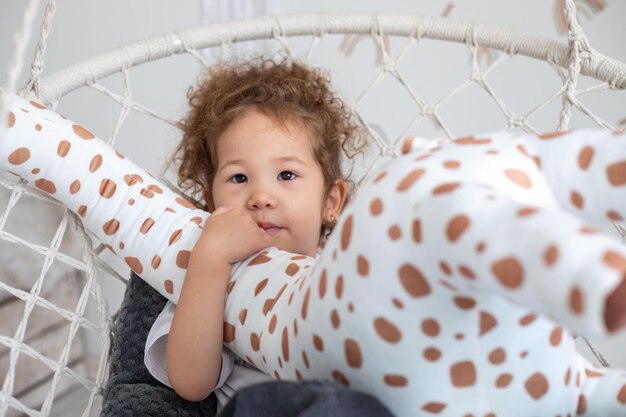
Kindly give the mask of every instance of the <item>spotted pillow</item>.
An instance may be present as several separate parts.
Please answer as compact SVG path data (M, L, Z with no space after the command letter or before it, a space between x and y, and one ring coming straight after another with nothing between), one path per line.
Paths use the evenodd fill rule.
M353 202L346 208L324 250L317 259L269 248L234 266L225 308L224 343L243 359L278 379L331 379L378 396L396 415L504 416L553 415L626 415L626 372L595 367L576 352L571 332L595 336L616 332L626 325L626 248L616 239L591 226L626 217L626 136L594 129L537 137L505 132L453 140L406 141L402 154L363 182ZM8 126L0 143L0 166L24 178L77 212L86 226L138 274L169 299L177 302L190 251L207 216L82 127L37 104L15 97L9 115Z

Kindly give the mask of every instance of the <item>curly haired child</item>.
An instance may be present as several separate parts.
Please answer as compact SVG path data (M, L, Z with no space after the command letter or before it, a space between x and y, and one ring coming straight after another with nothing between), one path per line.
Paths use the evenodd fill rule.
M179 163L179 186L190 195L203 196L195 201L196 207L213 212L191 254L183 288L178 306L168 303L153 326L146 345L146 366L156 378L174 388L179 395L190 400L200 400L215 391L221 406L243 386L272 379L222 348L223 330L223 308L231 265L268 246L273 246L290 252L314 257L333 227L349 195L351 183L342 172L342 154L352 156L359 148L358 128L348 107L331 89L328 77L320 71L288 60L277 63L269 59L258 58L249 62L218 66L210 71L198 88L189 92L190 111L182 123L183 138L174 155Z

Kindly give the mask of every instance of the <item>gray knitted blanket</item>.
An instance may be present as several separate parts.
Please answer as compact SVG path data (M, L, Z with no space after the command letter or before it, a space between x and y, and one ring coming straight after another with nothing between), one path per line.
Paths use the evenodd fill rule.
M119 314L114 324L111 348L111 361L108 380L103 393L102 417L119 417L160 416L193 417L197 416L210 417L216 415L216 396L212 395L200 402L189 402L181 398L171 389L163 385L153 378L145 367L143 359L145 342L150 328L166 302L164 297L133 273L129 282Z
M150 328L166 302L164 297L133 273L129 282L119 314L114 324L111 348L111 361L108 381L103 390L103 405L101 417L129 417L158 416L183 417L215 417L217 402L214 393L201 402L192 402L184 400L173 391L153 378L146 368L143 361L145 342ZM373 396L352 390L328 381L306 381L302 383L279 381L274 381L247 387L236 394L226 405L218 417L392 417L391 413Z

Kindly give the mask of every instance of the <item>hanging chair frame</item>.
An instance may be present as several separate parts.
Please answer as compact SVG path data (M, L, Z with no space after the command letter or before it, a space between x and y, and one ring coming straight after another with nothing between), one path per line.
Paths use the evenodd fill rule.
M39 99L48 104L57 102L63 95L122 70L173 55L201 49L227 45L238 42L309 35L317 39L325 34L368 34L424 38L469 44L500 50L510 55L518 54L549 62L567 69L571 63L571 45L542 37L512 30L475 24L449 17L428 17L391 14L351 13L314 13L255 18L208 26L202 26L153 37L102 53L42 78L39 83ZM608 83L612 88L626 89L626 64L589 48L580 61L580 73Z

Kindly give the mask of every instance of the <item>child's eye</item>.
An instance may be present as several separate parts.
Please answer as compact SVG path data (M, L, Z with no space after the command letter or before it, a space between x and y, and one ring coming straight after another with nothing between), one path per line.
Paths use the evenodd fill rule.
M294 180L297 176L296 174L290 171L283 171L278 175L279 180L290 181L290 180Z
M231 177L230 178L230 182L235 183L243 183L247 181L247 177L245 175L241 174L236 174Z

